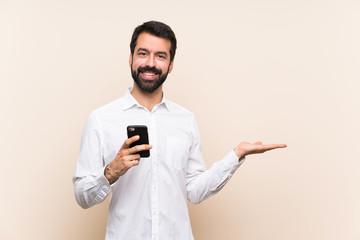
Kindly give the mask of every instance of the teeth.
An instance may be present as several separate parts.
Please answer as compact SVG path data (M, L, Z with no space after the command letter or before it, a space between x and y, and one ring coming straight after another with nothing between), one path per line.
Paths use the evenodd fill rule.
M145 75L150 76L154 76L155 74L154 73L144 72Z

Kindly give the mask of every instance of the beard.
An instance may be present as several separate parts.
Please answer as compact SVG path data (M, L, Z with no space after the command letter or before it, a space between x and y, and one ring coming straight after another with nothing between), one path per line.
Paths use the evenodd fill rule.
M165 81L169 72L170 64L166 73L162 74L162 70L154 67L150 67L148 66L142 67L140 66L137 70L137 71L133 69L133 66L131 66L131 70L132 76L134 80L138 87L144 91L151 93L158 89ZM158 75L156 79L152 80L143 79L140 75L140 73L144 73L145 72L150 72Z

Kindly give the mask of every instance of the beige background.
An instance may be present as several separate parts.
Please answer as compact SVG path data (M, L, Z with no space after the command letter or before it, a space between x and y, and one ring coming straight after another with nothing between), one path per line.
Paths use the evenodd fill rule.
M217 195L199 205L189 204L194 236L199 240L225 239L264 240L351 240L360 239L360 149L359 145L360 127L360 83L360 1L318 0L177 1L108 1L62 0L57 1L35 0L0 0L0 34L1 180L0 239L8 240L27 239L104 239L108 201L85 211L75 203L71 178L79 149L81 130L90 111L121 96L132 83L128 63L130 37L134 28L145 21L153 19L167 22L176 32L179 44L173 73L169 77L165 86L166 96L193 111L196 115L202 136L204 156L208 167L222 157L240 141L262 141L266 143L287 143L289 148L249 157L226 187Z

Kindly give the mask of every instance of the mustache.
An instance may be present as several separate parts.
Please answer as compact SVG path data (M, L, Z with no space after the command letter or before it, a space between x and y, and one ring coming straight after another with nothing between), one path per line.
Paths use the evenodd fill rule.
M143 72L150 72L161 75L162 74L162 70L160 69L158 69L154 67L145 66L143 67L140 66L138 69L138 73Z

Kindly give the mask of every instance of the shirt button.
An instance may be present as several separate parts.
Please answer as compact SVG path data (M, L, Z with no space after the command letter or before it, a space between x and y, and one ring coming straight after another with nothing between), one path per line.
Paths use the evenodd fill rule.
M157 162L156 164L156 161L154 161L152 162L153 166L156 166Z
M155 186L153 186L153 190L157 190L157 187Z

